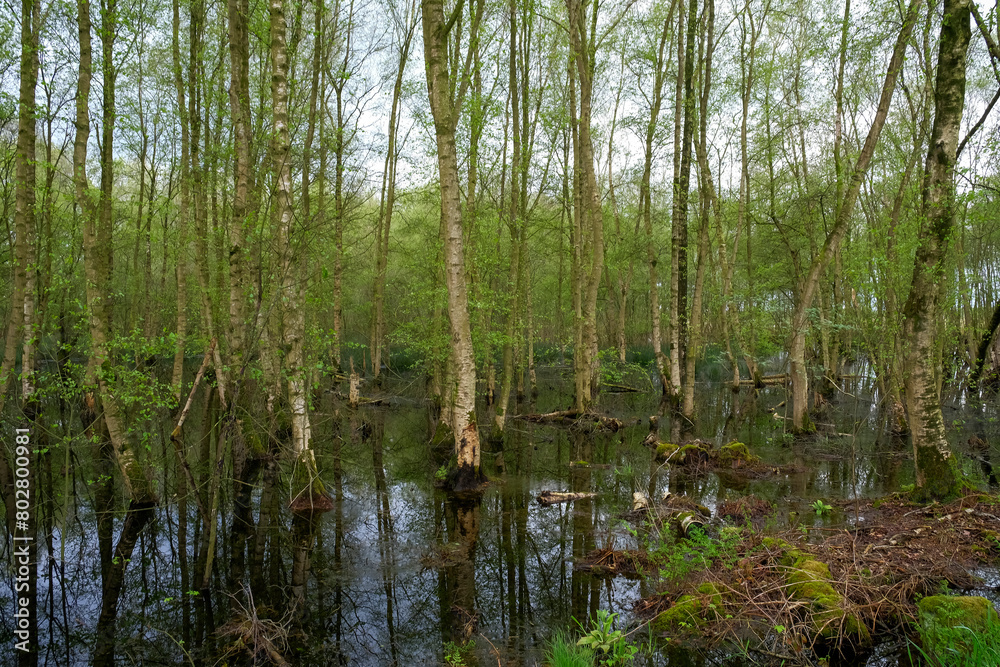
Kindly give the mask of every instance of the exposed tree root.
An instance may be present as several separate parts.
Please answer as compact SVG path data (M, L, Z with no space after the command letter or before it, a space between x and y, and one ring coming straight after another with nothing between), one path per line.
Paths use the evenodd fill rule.
M217 631L220 636L233 638L225 652L225 656L248 653L253 664L270 664L286 667L290 665L283 654L288 652L288 641L290 618L285 618L277 621L259 616L250 591L247 587L244 591L248 603L245 605L235 598L235 609L233 619Z

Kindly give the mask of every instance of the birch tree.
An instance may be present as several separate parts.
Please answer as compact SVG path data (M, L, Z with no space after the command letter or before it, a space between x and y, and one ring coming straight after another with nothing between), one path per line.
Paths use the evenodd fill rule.
M450 487L456 491L468 491L479 487L483 480L480 464L480 444L475 409L476 372L469 314L458 163L455 135L460 112L468 87L473 49L468 50L464 58L453 61L449 56L451 48L459 38L455 27L465 10L465 1L459 0L446 21L443 0L422 0L422 17L426 71L429 101L434 123L440 191L441 229L444 241L445 281L447 285L454 387L446 388L445 409L451 413L457 463L449 478ZM484 9L483 2L478 2L469 9L470 41L476 41Z

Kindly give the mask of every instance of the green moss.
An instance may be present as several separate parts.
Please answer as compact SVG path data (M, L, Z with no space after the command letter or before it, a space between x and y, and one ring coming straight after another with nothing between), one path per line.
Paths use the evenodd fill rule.
M779 538L771 537L764 537L762 540L762 544L768 549L772 551L784 551L794 548L787 542Z
M865 645L871 642L870 631L855 614L846 611L846 599L834 589L831 583L832 577L828 566L807 552L795 548L785 541L775 538L764 538L763 543L770 549L782 551L779 563L789 569L785 577L791 599L807 603L811 614L810 619L813 631L825 639L833 639L840 635L844 635L857 645Z
M651 624L656 631L668 631L686 627L700 627L709 621L717 618L722 605L722 595L715 583L707 582L700 585L697 589L699 595L683 595L668 609L658 615Z
M982 631L988 623L998 621L998 615L992 604L988 599L978 596L961 596L937 595L923 598L918 603L921 622L934 622L951 627L963 625L975 631Z
M812 421L807 411L803 416L803 423L801 429L792 429L796 435L801 435L816 433L816 425Z
M301 454L294 467L290 484L292 495L290 507L294 512L326 512L334 507L324 484L318 473L314 455L312 450L306 450Z
M924 479L924 484L915 488L911 495L912 499L920 503L936 500L945 500L957 497L976 490L963 476L957 458L953 455L945 457L935 446L917 446L915 449L917 469L923 473Z
M735 441L723 446L722 446L718 454L718 464L725 466L735 466L741 464L749 464L758 463L761 461L760 457L752 454L746 444Z
M679 455L682 461L686 461L691 456L701 457L709 453L709 449L704 443L693 443L682 446Z
M706 596L710 608L717 614L722 607L723 599L722 593L716 584L711 582L704 582L696 589L701 595Z
M245 435L245 442L248 458L257 459L263 457L267 452L265 445L258 433L254 432L247 432Z
M920 634L925 652L931 655L942 655L955 652L966 653L970 652L972 635L979 636L992 634L997 627L998 615L989 599L977 596L960 596L938 595L923 598L918 603Z
M430 443L432 449L442 452L451 451L454 447L454 434L451 428L450 428L443 419L438 421Z
M662 631L674 629L683 624L688 625L696 625L702 621L700 615L702 607L701 599L692 595L683 595L668 609L659 614L652 623L655 630Z
M657 445L656 454L657 459L661 460L672 459L672 455L679 449L679 445L663 442Z

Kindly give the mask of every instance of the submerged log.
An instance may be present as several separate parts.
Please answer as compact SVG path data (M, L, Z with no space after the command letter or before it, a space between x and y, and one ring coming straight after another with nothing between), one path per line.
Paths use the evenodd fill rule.
M598 494L589 492L577 492L573 493L567 492L556 492L545 490L536 498L540 505L548 505L595 497Z
M587 411L581 411L576 409L540 414L531 414L515 415L514 419L536 423L550 423L570 425L579 428L598 430L603 429L616 432L624 428L624 424L621 420Z

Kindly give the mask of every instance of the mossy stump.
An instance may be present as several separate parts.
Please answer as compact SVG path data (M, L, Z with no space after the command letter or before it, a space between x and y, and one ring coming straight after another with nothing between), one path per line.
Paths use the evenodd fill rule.
M760 457L751 453L747 445L741 442L734 441L730 443L722 446L717 456L717 461L720 466L727 466L735 468L744 465L750 465L760 463L761 461Z
M976 490L963 475L959 463L954 455L945 456L935 446L916 446L915 451L917 469L923 473L924 483L914 489L911 496L914 501L922 503L947 500L959 497L968 493L974 493Z
M686 465L698 465L711 461L713 454L709 444L700 442L694 442L687 444L679 445L671 443L661 443L657 445L656 454L658 460L667 461L673 464Z
M704 582L697 589L697 595L688 594L680 596L670 608L660 613L652 622L652 626L656 631L663 632L675 631L679 629L699 627L710 621L719 618L723 602L722 593L714 583Z
M805 603L809 612L809 620L813 633L825 640L833 640L841 636L847 639L857 648L871 645L871 632L855 613L848 611L846 599L832 586L832 576L828 565L820 561L810 553L797 549L780 539L765 538L764 543L767 547L783 551L778 563L787 568L785 579L788 586L789 597L793 600Z
M962 596L936 595L923 598L918 603L919 629L924 651L929 655L947 655L955 651L966 654L971 651L970 641L974 635L982 638L997 633L1000 621L996 610L988 599L978 596Z
M656 456L657 460L672 460L673 455L678 451L679 446L672 443L662 442L656 445Z

